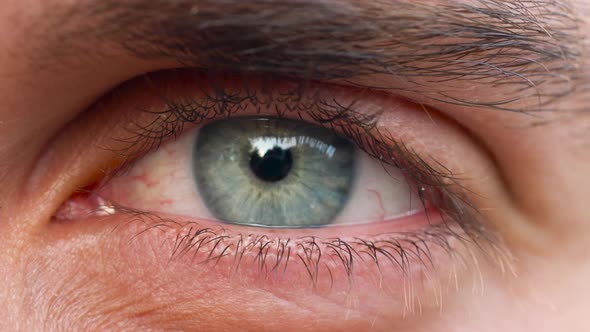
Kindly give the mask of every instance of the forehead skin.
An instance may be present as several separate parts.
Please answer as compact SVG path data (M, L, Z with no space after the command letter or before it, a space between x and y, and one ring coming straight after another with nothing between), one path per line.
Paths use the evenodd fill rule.
M144 73L178 67L179 63L228 70L289 73L298 78L325 80L337 84L360 85L399 95L433 108L467 129L473 140L484 146L501 174L510 198L527 221L519 224L503 217L503 211L487 211L512 238L522 241L522 280L532 289L525 300L520 292L506 286L511 303L493 293L483 301L464 294L463 305L475 308L468 317L457 311L439 324L470 332L479 328L519 331L586 330L590 269L588 260L590 227L587 201L590 185L590 131L589 36L590 0L562 1L289 1L265 2L224 1L131 1L0 0L0 195L0 252L6 253L0 260L0 328L10 330L15 326L36 330L22 322L47 319L23 304L24 294L34 286L51 289L51 285L32 285L30 279L16 268L26 256L29 244L46 226L36 211L52 210L29 197L40 194L26 185L35 166L61 128L117 84ZM49 280L64 271L46 271ZM25 262L34 269L44 270L33 262ZM67 320L76 315L63 314L58 318ZM53 191L42 192L51 201ZM75 326L76 322L64 322L65 326Z

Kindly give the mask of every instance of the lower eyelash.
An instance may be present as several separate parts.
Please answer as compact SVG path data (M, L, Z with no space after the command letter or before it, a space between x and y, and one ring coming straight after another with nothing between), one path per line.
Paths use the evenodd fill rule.
M317 237L309 236L294 238L271 238L267 235L258 235L239 233L233 235L221 226L217 229L202 226L195 222L186 222L163 218L155 214L127 209L118 208L117 212L127 216L126 225L140 223L142 229L130 239L134 240L153 231L171 233L162 240L172 242L169 261L187 260L192 264L217 266L222 260L231 261L231 274L239 273L243 269L248 270L255 266L260 278L265 279L272 273L281 275L290 273L294 265L303 264L311 285L314 289L320 279L329 278L333 284L336 270L344 271L347 278L346 283L350 284L354 282L356 270L360 267L371 270L379 274L386 270L395 270L399 276L411 279L418 269L424 273L435 271L442 252L461 267L471 266L467 260L472 257L461 256L459 248L467 248L473 245L469 238L461 235L447 224L443 224L409 232L380 234L365 238L358 237L343 239L338 237L321 239ZM375 278L385 278L382 274Z

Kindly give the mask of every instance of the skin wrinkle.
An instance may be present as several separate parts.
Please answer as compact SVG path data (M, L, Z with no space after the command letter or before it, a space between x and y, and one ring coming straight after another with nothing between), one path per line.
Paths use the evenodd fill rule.
M344 2L303 0L257 1L251 2L202 0L164 1L133 0L125 2L101 1L77 6L69 4L58 7L49 27L60 32L42 48L57 51L62 59L68 57L67 51L79 54L80 49L100 53L123 49L137 57L148 60L174 58L179 64L220 70L265 73L308 79L349 80L370 88L418 92L429 100L466 106L518 111L550 110L552 102L587 87L588 71L581 59L583 43L579 35L579 22L568 2L555 0L520 1L479 0L468 2L455 1L434 6L423 1L409 3L401 1L350 1ZM474 84L481 84L491 90L507 89L514 93L480 95L467 99L464 92ZM383 75L393 80L394 84L379 86L358 79L369 75Z

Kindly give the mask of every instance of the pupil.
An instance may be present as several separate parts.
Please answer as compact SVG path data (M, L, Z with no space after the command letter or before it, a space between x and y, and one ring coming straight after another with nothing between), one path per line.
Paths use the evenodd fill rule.
M276 145L273 149L269 150L261 157L259 150L254 150L251 155L250 162L250 167L255 175L262 180L269 182L276 182L282 180L288 175L293 163L291 149L283 149L277 146Z

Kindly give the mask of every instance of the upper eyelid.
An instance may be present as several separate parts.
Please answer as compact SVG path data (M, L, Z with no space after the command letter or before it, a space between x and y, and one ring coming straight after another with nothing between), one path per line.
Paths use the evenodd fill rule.
M208 76L197 72L179 73L175 72L172 79L188 80L195 91L166 94L169 89L158 85L158 77L147 76L144 81L153 88L153 92L163 105L155 109L148 108L137 110L148 116L140 121L131 121L127 140L132 152L142 154L160 146L167 139L176 137L185 130L184 125L199 125L206 121L238 115L247 108L252 108L250 116L267 112L274 117L288 117L302 119L304 115L317 124L331 130L336 134L346 136L354 141L373 157L389 164L399 167L398 158L412 153L403 143L377 129L377 122L385 110L381 107L365 108L361 111L356 108L357 99L371 99L379 95L337 86L331 87L320 83L284 81L268 77L256 78L243 78L236 84L234 78L214 80L208 80ZM386 155L383 143L398 146L397 155ZM452 173L444 174L444 169L436 173L438 176L452 178ZM134 150L137 142L142 142L140 151ZM319 91L328 91L325 95ZM353 99L346 97L356 95Z

